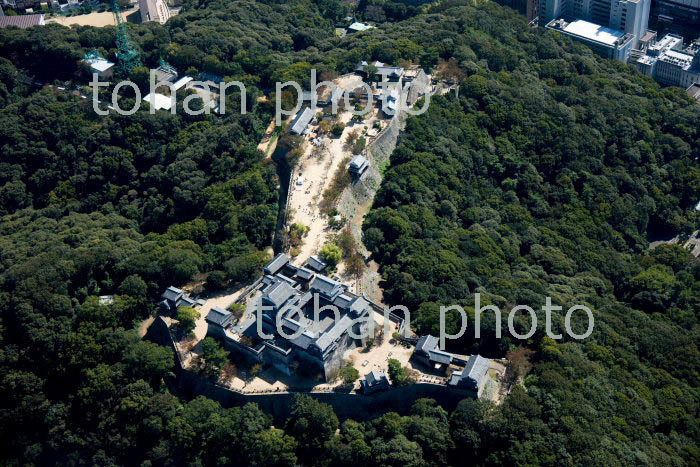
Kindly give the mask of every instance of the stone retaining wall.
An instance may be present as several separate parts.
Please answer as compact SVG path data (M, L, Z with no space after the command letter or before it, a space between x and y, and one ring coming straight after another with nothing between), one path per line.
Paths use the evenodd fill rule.
M428 383L419 383L369 395L339 392L277 392L249 394L227 388L206 379L194 372L183 367L183 363L171 335L168 325L162 317L156 317L146 336L151 341L167 346L173 351L175 358L175 376L167 381L169 387L175 394L187 400L202 395L217 401L224 407L240 406L249 403L256 403L266 412L270 414L280 423L289 416L295 394L304 394L331 405L341 421L350 418L359 421L371 419L390 411L407 414L415 401L421 398L431 398L447 410L453 410L462 399L475 396L470 393L441 385Z

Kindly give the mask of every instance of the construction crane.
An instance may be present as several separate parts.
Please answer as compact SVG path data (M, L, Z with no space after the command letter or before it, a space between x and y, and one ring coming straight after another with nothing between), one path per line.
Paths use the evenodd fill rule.
M117 27L116 32L117 56L120 69L127 74L133 70L133 68L141 66L140 54L133 45L129 33L127 24L123 19L119 5L119 0L112 0L112 8Z

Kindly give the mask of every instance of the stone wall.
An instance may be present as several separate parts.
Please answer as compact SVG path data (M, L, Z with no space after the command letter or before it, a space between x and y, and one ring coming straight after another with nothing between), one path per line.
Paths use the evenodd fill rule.
M399 136L405 124L405 116L397 115L388 122L386 127L368 145L365 153L369 160L369 166L359 180L354 180L350 187L346 188L339 199L338 206L338 212L346 218L351 220L348 224L354 237L358 244L358 252L365 257L370 257L369 253L362 242L362 237L360 217L369 207L382 181L382 172L389 162L389 158L395 147ZM374 300L381 301L382 293L378 286L381 279L377 271L368 267L360 282L358 289L363 295Z
M370 419L391 411L406 415L415 401L421 398L431 398L447 410L453 410L461 400L470 397L470 393L435 384L420 383L368 395L338 392L278 392L259 394L247 394L224 387L204 378L195 372L185 369L169 330L168 325L162 317L156 317L146 335L147 339L168 347L173 351L175 358L174 372L176 376L167 381L169 387L176 395L189 400L201 395L211 398L225 407L243 406L247 403L256 403L265 411L270 414L280 423L289 416L295 394L305 394L332 406L341 421L350 418L360 421Z
M395 148L398 137L405 124L406 114L393 117L374 139L367 144L366 153L370 163L368 168L359 179L354 180L350 187L344 191L339 200L339 210L346 218L352 218L359 208L372 200L382 181L382 168L388 164L389 157Z
M186 398L193 398L199 395L203 395L217 401L224 407L242 406L248 403L256 403L266 412L273 416L278 424L289 416L295 394L307 395L332 406L340 420L351 419L361 421L372 419L391 411L404 415L409 413L412 405L420 398L431 398L448 411L453 410L461 400L469 397L468 393L435 384L421 383L367 395L341 392L285 392L262 394L245 394L214 384L187 370L183 370L178 379L177 393Z

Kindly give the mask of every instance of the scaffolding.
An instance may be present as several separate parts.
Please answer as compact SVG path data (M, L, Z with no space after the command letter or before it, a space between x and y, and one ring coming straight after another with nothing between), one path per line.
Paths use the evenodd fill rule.
M142 65L139 53L133 45L129 34L128 27L121 14L121 10L119 6L119 0L112 0L112 8L116 23L117 28L116 32L117 54L120 69L126 73L131 72L134 68Z
M102 59L102 57L97 49L93 49L85 54L83 58L85 61L94 60Z
M165 60L161 58L159 61L159 69L167 73L172 74L176 76L178 75L177 70L166 61Z

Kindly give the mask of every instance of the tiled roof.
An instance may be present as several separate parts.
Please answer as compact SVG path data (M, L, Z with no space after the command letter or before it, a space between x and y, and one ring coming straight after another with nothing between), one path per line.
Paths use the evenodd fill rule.
M452 355L446 352L438 350L433 350L429 351L429 361L443 364L450 364L452 361Z
M374 370L367 374L365 378L367 385L372 386L376 384L382 384L387 378L385 374L380 371Z
M316 345L322 353L324 353L329 350L331 346L351 325L353 321L351 318L345 315L332 327L318 338L316 342Z
M361 155L357 155L351 160L350 167L358 169L365 165L367 161L366 157L360 154Z
M179 307L182 306L193 307L198 304L195 300L189 297L185 296L184 296L177 302L177 306Z
M319 275L313 281L310 286L310 290L314 293L318 293L325 298L331 301L339 294L344 290L344 287L338 282L328 277Z
M478 391L483 384L489 367L489 361L479 355L472 355L469 359L463 371L459 374L456 373L452 375L449 385L452 385L469 388Z
M305 350L307 349L314 340L314 334L309 331L305 331L297 337L290 340L293 344Z
M363 311L369 307L369 303L364 297L358 296L351 303L349 307L349 312L355 316L361 315Z
M270 287L268 291L266 292L265 297L271 304L273 306L278 309L288 300L297 293L287 282L280 281Z
M354 299L346 294L339 294L333 301L333 305L343 309L346 309L350 304L353 300Z
M219 325L223 327L229 323L232 318L232 313L227 310L220 307L214 307L209 312L205 319L208 322Z
M171 301L172 302L176 302L183 296L184 292L182 289L177 288L171 285L161 296L162 299Z
M311 256L307 261L307 266L319 272L323 271L327 266L326 263L321 260L317 257L315 256Z
M277 273L281 269L289 262L289 257L284 253L280 253L271 261L264 267L265 274L269 274L273 275Z
M312 278L314 275L313 271L310 270L305 268L299 268L296 273L296 276L304 280L308 280Z
M0 28L5 28L11 26L15 26L19 28L24 29L35 26L44 25L44 15L38 14L36 15L28 15L6 16L0 16Z
M429 352L436 349L439 343L438 338L431 335L426 335L421 337L418 341L416 345L415 351L429 357Z
M298 112L291 126L290 131L293 133L299 134L303 133L306 128L313 118L314 114L312 110L308 107Z

